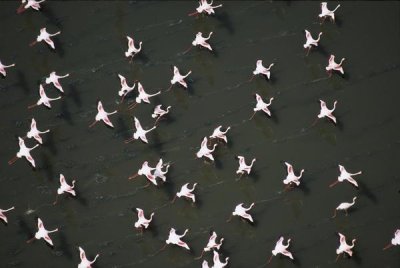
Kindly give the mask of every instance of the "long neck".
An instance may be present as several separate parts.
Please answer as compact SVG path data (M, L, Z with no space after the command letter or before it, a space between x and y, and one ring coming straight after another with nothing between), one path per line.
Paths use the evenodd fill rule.
M317 39L316 40L318 43L320 40L320 38L322 34L322 32L320 32Z

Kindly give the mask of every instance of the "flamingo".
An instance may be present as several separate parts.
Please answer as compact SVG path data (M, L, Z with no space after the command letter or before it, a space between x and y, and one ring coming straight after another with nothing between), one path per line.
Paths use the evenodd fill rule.
M326 68L327 73L328 71L329 77L332 75L333 70L340 72L343 76L344 72L342 65L345 58L342 58L340 62L341 63L336 63L335 60L335 56L333 55L331 55L328 62L328 66Z
M243 203L238 204L235 208L235 209L230 217L227 221L228 223L232 218L232 216L239 216L250 221L251 222L253 222L253 219L251 215L247 213L255 204L254 202L247 208L243 207Z
M45 1L46 0L38 0L40 1L34 0L22 0L22 4L21 5L17 10L17 14L21 14L22 13L29 8L31 8L37 11L39 11L41 7L40 4L41 3Z
M155 177L151 172L156 169L154 168L153 168L148 165L148 161L144 161L146 162L143 162L142 166L138 171L137 173L133 175L128 178L130 180L135 178L140 175L145 175L148 180L152 183L157 186L157 183L155 179Z
M321 13L318 15L321 20L322 18L322 22L321 23L328 17L330 17L333 22L335 21L335 17L334 13L340 6L340 4L333 10L332 11L327 8L327 2L322 2L321 5Z
M268 68L264 67L262 61L263 60L257 60L256 63L256 68L253 72L253 76L251 77L249 81L252 81L255 76L259 74L265 75L268 79L269 81L270 77L270 70L274 65L274 63L271 63Z
M172 88L174 84L178 83L183 86L183 87L187 89L187 87L188 87L186 82L184 79L192 73L191 69L186 75L182 75L179 71L179 69L175 66L173 66L173 72L174 74L172 80L170 81L171 85L167 90L168 91Z
M336 251L337 256L336 261L339 259L340 255L340 254L344 253L342 254L346 253L351 257L353 253L352 248L354 247L356 240L357 239L353 239L352 241L352 245L348 245L346 241L346 237L343 234L339 233L338 234L340 238L340 244Z
M125 53L126 58L127 57L131 57L131 62L133 58L133 57L141 51L142 45L142 41L139 42L139 46L137 49L134 44L134 39L130 38L132 37L127 36L128 42L128 49Z
M149 132L155 129L157 127L155 126L147 130L144 130L141 125L139 120L135 117L134 118L134 122L136 130L132 138L125 140L125 142L126 144L131 142L140 138L144 143L148 143L148 141L146 135Z
M312 35L311 34L308 30L305 30L306 38L306 42L303 46L306 50L307 48L307 55L308 55L312 47L313 46L317 47L320 40L320 38L323 33L321 31L319 34L317 39L313 39Z
M208 263L207 260L203 260L202 264L202 268L210 268Z
M207 42L210 38L213 33L214 32L210 32L208 36L209 37L203 37L202 32L198 32L196 35L195 39L192 43L192 46L187 49L187 50L182 53L185 54L194 47L197 46L201 46L210 50L211 52L212 50L212 49L211 45Z
M199 158L206 157L212 161L214 161L214 159L212 153L215 149L217 145L218 144L214 144L213 148L212 149L208 149L207 144L207 137L204 137L202 142L200 150L196 153L197 158Z
M14 205L13 207L12 207L8 209L2 210L4 209L0 209L0 219L3 220L7 225L8 221L7 218L4 214L4 213L15 209Z
M245 158L242 156L237 156L237 157L239 160L239 166L236 172L236 174L241 174L239 178L245 173L247 173L249 175L251 171L253 165L256 160L256 158L253 158L250 165L247 165L245 162Z
M335 99L334 104L332 109L328 109L325 102L322 100L320 100L320 105L321 107L320 112L317 117L320 118L326 117L330 119L335 125L337 121L335 116L332 114L336 108L337 101ZM313 125L317 122L315 120L315 122Z
M158 163L157 164L155 168L155 170L153 174L155 178L161 178L165 183L166 181L166 177L165 175L166 173L167 175L170 164L164 164L162 159L160 158ZM166 168L164 172L162 169L164 167Z
M42 137L41 139L40 134L42 134L50 132L50 130L49 129L44 131L39 131L37 128L36 122L34 118L33 117L31 122L31 126L30 130L27 133L27 138L33 138L41 144L42 144Z
M300 178L301 178L304 171L304 169L301 170L299 176L296 176L293 169L292 165L286 162L285 163L286 167L287 165L287 174L288 172L286 179L283 180L283 183L288 186L285 187L285 189L286 189L294 184L297 186L300 185Z
M40 145L38 144L31 148L26 147L24 140L20 137L18 137L19 143L19 151L14 158L9 161L8 162L9 165L11 165L19 158L25 157L35 169L35 161L32 157L30 153L30 151L34 149Z
M93 260L94 261L89 261L86 256L85 251L80 247L79 246L80 256L81 261L80 264L79 263L78 268L89 268L93 267L91 265L96 261L99 256L99 254L97 254Z
M55 98L51 98L47 97L47 96L42 85L40 84L39 88L39 92L40 98L35 104L28 106L28 109L31 109L37 106L44 105L50 109L51 109L51 105L50 102L56 100L61 99L61 96Z
M15 65L14 63L9 65L6 65L2 64L1 60L0 62L0 72L5 78L6 76L6 70L4 69L8 68L16 66Z
M144 102L150 104L150 102L149 98L161 94L161 91L156 92L158 93L152 94L148 94L145 92L143 87L141 83L139 81L138 84L138 89L139 95L138 95L135 100L137 102L128 107L129 110L135 108L135 106L143 101Z
M64 193L68 193L72 195L72 196L76 196L76 193L74 189L75 185L75 180L72 181L72 185L70 185L67 183L63 174L60 174L59 178L60 184L60 186L57 190L56 200L54 201L53 205L55 205L57 203L58 199L58 195L60 195Z
M335 218L336 216L337 210L344 210L346 214L346 217L348 214L347 210L355 204L355 199L356 201L357 197L353 197L353 201L351 203L345 202L341 203L334 211L334 214L332 218Z
M230 126L227 127L225 131L223 131L221 130L222 126L221 125L214 129L214 130L211 136L208 137L211 139L220 139L224 141L225 143L229 142L227 140L226 133L230 130Z
M152 220L155 213L154 212L152 213L151 214L149 219L146 219L144 215L144 211L142 209L138 208L136 208L137 212L138 219L134 224L135 228L140 229L142 232L144 227L144 229L147 229L149 225Z
M182 238L186 235L189 230L187 228L182 235L178 235L175 230L176 229L172 228L170 230L168 239L166 241L166 245L160 250L162 250L169 244L174 244L185 249L190 250L189 246L184 242L180 239Z
M52 49L55 49L54 43L51 39L52 36L60 35L61 31L59 31L53 34L48 33L46 29L47 28L42 28L41 30L40 28L40 33L37 38L35 42L34 40L30 45L31 46L35 45L35 44L44 40Z
M53 84L57 89L63 93L64 93L62 86L59 82L60 77L61 78L65 78L69 76L69 74L58 76L55 71L54 71L49 74L45 81L47 85L48 84L53 83Z
M215 14L214 9L224 6L221 4L216 6L212 6L213 2L213 0L210 1L210 3L207 2L207 0L200 0L199 3L199 7L197 7L195 12L189 14L189 16L197 15L203 13L210 15Z
M176 195L172 201L172 204L175 201L176 197L180 197L179 198L183 196L187 198L192 200L193 203L195 203L195 196L192 192L194 191L197 184L198 183L194 183L192 188L191 189L188 187L189 183L185 183L181 188L181 189Z
M113 128L114 128L113 124L112 123L107 116L117 113L117 110L113 111L114 112L109 113L105 111L101 102L102 101L98 101L97 109L98 111L96 115L95 120L92 124L89 125L89 128L93 127L97 122L102 121L107 125Z
M209 238L207 245L204 248L201 255L195 259L200 259L203 255L204 253L212 250L215 249L219 250L224 240L224 238L221 238L218 244L217 239L217 234L214 230Z
M42 237L49 245L53 246L53 244L52 240L49 235L50 233L57 232L58 230L58 228L55 229L50 231L45 229L45 228L41 219L39 217L37 220L37 224L38 230L33 238L27 241L27 243L31 243L34 239L40 240Z
M226 267L228 263L229 257L227 257L225 258L225 262L221 262L220 259L220 255L219 257L218 251L217 253L214 249L213 253L214 257L213 255L213 268L222 268Z
M168 106L165 111L164 109L163 111L162 106L161 104L159 105L157 105L154 110L152 116L152 118L156 118L156 120L154 124L158 124L157 123L161 118L163 116L169 113L169 111L171 107L172 106Z
M391 247L396 245L400 245L400 229L397 229L395 232L394 237L391 241L391 243L390 243L383 248L383 250L385 250Z
M362 171L357 172L355 173L351 173L347 172L345 168L341 165L339 165L340 174L337 180L338 181L336 181L329 185L329 187L332 187L336 185L337 183L342 182L345 180L346 180L352 184L356 187L358 188L358 184L356 180L353 179L352 176L358 175L362 174Z
M270 117L271 117L271 113L269 109L268 108L271 104L273 99L275 99L272 97L270 98L269 103L265 103L260 95L256 94L255 93L257 103L255 108L254 109L253 108L254 112L250 119L248 120L252 120L257 111L261 111L261 110L265 113Z
M121 102L122 102L127 95L128 94L133 91L135 87L135 82L132 87L129 87L128 85L125 77L119 74L118 75L118 76L120 80L121 88L119 92L117 93L122 97Z
M269 264L274 256L277 256L277 254L281 254L286 256L293 260L294 259L292 253L287 250L287 249L290 245L290 243L291 239L289 238L286 245L283 244L284 240L284 238L282 235L277 242L275 246L274 250L272 250L272 254L268 261Z

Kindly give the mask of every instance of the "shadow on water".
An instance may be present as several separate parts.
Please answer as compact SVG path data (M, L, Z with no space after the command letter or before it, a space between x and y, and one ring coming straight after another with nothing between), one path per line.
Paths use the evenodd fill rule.
M45 142L43 143L43 147L47 147L53 155L57 155L57 149L55 145L54 138L54 134L51 130L49 133L47 133Z
M73 252L72 254L70 247L71 249L70 244L66 238L66 237L62 231L60 232L56 232L58 233L60 244L59 242L59 247L67 258L71 260L72 258L73 260Z
M19 232L17 233L21 233L25 234L27 240L32 238L34 233L33 229L29 227L29 226L26 222L21 216L17 216L18 225L19 227Z
M67 96L71 98L75 103L77 106L78 107L82 107L82 104L79 91L76 89L76 85L73 83L72 82L69 86L69 90Z
M364 182L360 181L358 181L360 191L360 195L363 195L370 199L372 202L377 203L378 203L376 196L367 186Z
M167 181L164 183L162 185L163 191L164 189L169 199L167 202L168 202L174 198L175 194L175 184L171 181L173 180L168 180L168 178L167 176ZM169 171L170 173L170 170Z
M153 149L157 151L160 156L166 155L165 154L165 152L163 150L163 143L161 142L159 133L155 130L153 131L152 132L152 141L149 141L150 144L151 142L151 149Z
M41 7L41 14L43 14L47 19L49 23L57 27L59 30L63 30L63 26L59 18L56 17L49 5L44 5L42 6Z
M269 109L271 113L270 119L276 124L279 124L279 119L276 112L275 113L274 109Z
M331 54L332 53L330 53L324 48L326 47L320 44L318 44L318 48L316 50L325 57L328 59L326 60L328 60ZM310 55L312 52L313 51L310 51ZM313 50L314 50L314 48L310 49ZM322 41L322 37L321 35L321 39Z
M217 156L214 160L214 164L216 168L220 170L224 168L223 167L222 160L221 162Z
M118 117L118 118L115 125L116 125L116 131L117 135L119 135L124 139L122 140L126 140L132 137L132 135L130 135L130 130L123 119L121 118L123 117Z
M133 57L136 58L136 59L141 61L144 65L145 64L149 63L150 59L149 58L146 54L144 50L143 52L143 48L138 54Z
M63 119L70 125L74 125L74 123L71 117L67 103L65 100L63 100L60 107L60 112L56 114L56 117L59 118Z
M18 81L17 85L19 85L22 89L26 95L30 93L30 88L27 83L25 74L22 71L18 70L17 73L17 77Z
M52 182L55 176L55 175L52 163L51 162L51 158L46 154L42 152L40 156L41 161L40 170L40 171L44 171L45 175L46 173L47 179Z
M220 23L224 28L226 28L229 33L233 35L235 32L235 28L234 30L233 24L227 12L217 12L217 13L215 16L215 17Z

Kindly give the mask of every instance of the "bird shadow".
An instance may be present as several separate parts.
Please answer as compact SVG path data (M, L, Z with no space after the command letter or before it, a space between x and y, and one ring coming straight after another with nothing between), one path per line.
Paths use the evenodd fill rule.
M17 73L17 78L18 82L17 85L19 85L22 89L27 96L30 92L30 89L27 82L25 74L22 71L18 70Z
M175 184L172 181L167 178L166 183L165 181L162 185L162 187L165 191L170 201L171 200L173 199L175 195L175 190L174 192L175 186L174 188ZM170 169L173 167L168 168ZM169 171L168 174L170 171L169 169Z
M336 25L340 28L343 26L343 22L340 17L336 17L335 20Z
M41 163L40 170L43 170L45 173L49 181L53 181L53 179L55 175L54 171L53 166L49 157L45 153L41 153L40 158L41 156Z
M337 117L337 121L335 125L336 125L337 128L341 131L343 131L344 127L344 126L341 120L340 121L340 117L336 116Z
M68 106L66 100L62 101L60 108L60 112L56 115L56 117L64 119L69 125L74 125L74 123L71 117L71 113L69 111Z
M143 48L141 52L136 55L135 54L136 59L140 60L143 64L147 64L150 60L148 56L146 54L144 50L143 52Z
M69 86L69 91L67 95L73 100L78 107L82 107L82 103L79 91L76 89L76 85L73 83L72 82Z
M318 47L317 51L324 56L324 57L329 58L329 56L332 54L328 52L323 45L319 44Z
M63 43L56 37L55 37L53 42L54 42L55 49L51 49L50 47L52 53L54 53L60 56L60 58L64 58L65 52Z
M214 16L219 23L225 28L226 28L228 32L232 35L235 33L235 28L234 30L233 24L227 12L220 12Z
M360 181L358 182L360 191L360 195L364 195L368 198L373 202L376 204L377 203L378 203L376 196L366 185L364 182Z
M224 168L223 167L222 161L217 158L214 159L214 164L216 168L220 170Z
M58 232L59 234L59 240L60 242L59 247L63 252L68 259L73 259L73 253L71 252L69 244L66 238L66 237L63 232Z
M117 135L119 135L125 140L131 138L131 135L129 135L130 130L123 119L120 117L118 117L118 118L115 125L116 125L116 131Z
M151 144L151 149L153 149L157 151L160 156L166 155L165 154L165 152L163 150L163 143L161 142L159 133L156 131L151 131L153 132Z
M46 136L46 140L44 144L43 143L43 147L47 147L49 150L53 155L57 155L57 149L55 145L54 138L54 134L51 130Z
M71 198L75 200L81 205L85 207L89 206L88 205L88 202L86 198L85 199L79 189L75 188L74 189L76 193L76 196L73 196L67 195Z
M279 119L275 111L273 110L275 109L270 109L271 113L270 119L276 124L279 124Z
M307 185L306 183L300 183L300 185L296 188L299 188L305 195L309 195L310 193L310 189Z
M33 237L33 233L34 233L33 229L29 227L25 220L21 217L23 216L17 216L18 225L19 229L18 233L22 233L26 235L27 239L29 239Z
M256 170L255 170L248 175L245 177L249 177L253 179L255 183L256 182L259 181L260 177L259 172Z
M55 15L49 5L43 5L45 6L41 7L41 14L43 14L50 23L51 24L55 26L61 30L63 30L63 26L61 22L60 23L60 19L56 16Z

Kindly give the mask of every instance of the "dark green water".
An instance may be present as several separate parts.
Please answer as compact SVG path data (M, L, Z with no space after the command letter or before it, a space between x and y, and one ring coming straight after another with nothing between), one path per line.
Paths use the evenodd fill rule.
M1 115L0 208L17 207L8 213L9 225L0 224L0 267L76 267L79 262L77 246L82 246L90 257L101 253L95 267L201 267L201 260L193 260L207 243L210 230L225 238L221 253L230 257L229 267L263 267L269 257L277 239L282 235L292 238L291 248L296 261L276 256L268 267L400 267L399 246L382 251L400 225L399 128L398 110L400 65L400 2L343 2L336 13L337 22L320 25L317 16L320 10L318 2L224 2L216 17L187 17L197 5L197 1L131 2L127 1L71 2L45 1L43 12L28 11L21 15L14 13L20 2L0 3L0 59L7 64L15 62L17 67L8 69L6 78L0 80L0 107ZM142 104L128 112L126 103L119 105L119 73L127 77L128 83L138 78L150 93L167 88L172 75L171 65L177 65L183 72L192 69L189 91L177 87L154 98L151 105ZM17 152L17 137L27 134L32 116L36 118L40 130L51 128L51 133L43 136L45 144L31 152L39 167L34 171L25 160L19 160L11 167L7 163ZM71 73L69 78L61 80L66 93L49 111L43 107L27 110L38 98L38 84L54 69L60 74ZM149 145L137 142L127 145L122 142L133 134L131 115L137 116L146 129L154 123L150 116L155 104L172 105L169 119L162 121L154 132L148 135ZM219 145L215 152L216 164L209 164L194 158L202 139L218 125L231 126L228 145ZM144 176L132 181L127 180L147 159L153 167L160 157L173 164L167 176L168 183L158 187L143 188L146 183ZM192 248L191 253L172 246L155 256L150 256L164 245L170 227L190 230L185 239ZM60 172L70 181L76 179L77 199L63 197L57 206L52 206ZM42 241L25 243L36 231L36 217L40 217L48 229L59 228L59 232L52 234L55 246L52 250ZM283 161L291 162L296 170L305 169L301 187L282 193L286 172ZM110 129L101 124L88 128L96 115L96 99L101 99L107 112L118 108L118 114L111 117L116 129ZM198 201L195 206L181 199L173 204L167 203L185 182L199 182L196 192ZM340 123L337 127L323 119L311 127L319 111L318 99L326 100L329 108L338 99L336 115ZM353 258L344 258L335 263L339 232L357 240ZM327 186L339 176L338 164L342 164L351 172L362 170L363 174L356 177L360 185L358 190L345 182L331 189ZM237 203L257 203L251 212L256 222L252 225L236 219L225 223ZM195 49L182 56L198 31L214 32L210 41L216 53ZM155 212L152 228L141 235L134 230L135 207L143 208L147 214ZM271 106L272 119L258 113L252 121L248 121L256 102L252 93L275 98ZM252 175L236 181L237 160L233 157L239 154L257 158ZM63 31L57 38L55 53L42 43L28 47L43 26L50 32ZM325 70L330 53L347 58L343 66L347 75L327 77ZM259 77L246 84L258 58L266 63L275 62L269 82ZM303 48L305 28L315 34L322 30L321 47L306 57ZM136 57L131 65L124 55L127 47L126 34L143 41L142 57ZM332 220L333 209L341 202L349 201L357 195L357 202L347 217L342 213ZM46 86L46 92L51 98L60 95L54 87ZM31 146L36 142L29 140L26 145ZM211 262L211 253L204 257Z

